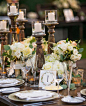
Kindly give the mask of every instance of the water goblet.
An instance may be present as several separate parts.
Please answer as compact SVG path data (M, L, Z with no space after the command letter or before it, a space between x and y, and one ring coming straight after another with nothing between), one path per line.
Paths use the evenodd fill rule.
M38 56L37 54L35 60L35 65L32 64L32 60L31 59L32 68L32 72L34 80L34 85L31 85L31 87L38 87L38 85L36 85L36 77L37 79L36 74L38 70L37 64Z
M60 74L56 73L56 77L55 82L56 82L58 86L58 91L57 89L58 93L58 96L59 98L63 95L59 94L59 86L60 82L64 79L64 74Z

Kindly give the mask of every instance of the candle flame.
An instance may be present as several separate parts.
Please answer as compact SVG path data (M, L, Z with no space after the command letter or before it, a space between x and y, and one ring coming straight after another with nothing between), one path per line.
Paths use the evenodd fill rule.
M4 20L3 19L3 21L4 21Z
M39 23L39 21L36 22Z
M21 10L18 11L21 12Z
M15 4L13 2L11 6L15 6Z

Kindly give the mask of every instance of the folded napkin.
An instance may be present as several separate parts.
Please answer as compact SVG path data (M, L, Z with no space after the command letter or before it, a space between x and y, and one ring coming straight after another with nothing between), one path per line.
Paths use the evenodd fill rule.
M55 93L45 92L47 91L42 92L38 91L37 93L37 91L31 92L28 93L27 91L25 92L19 92L14 95L20 99L25 100L39 100L49 98L53 96L54 94Z
M12 83L8 84L0 84L0 87L5 87L14 86L18 83Z
M12 87L8 88L4 88L0 89L0 92L9 91L20 90L20 88Z
M7 84L16 83L21 82L16 79L1 79L0 82L0 84Z
M54 95L48 95L41 97L42 96L38 97L29 97L25 99L27 100L39 100L49 98L53 96Z

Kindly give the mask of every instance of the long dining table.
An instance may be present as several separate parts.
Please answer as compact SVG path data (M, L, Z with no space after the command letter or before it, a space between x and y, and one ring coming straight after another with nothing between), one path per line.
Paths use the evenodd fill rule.
M61 97L59 100L58 98L50 101L41 102L33 103L27 103L17 102L10 100L9 99L7 94L4 94L0 93L0 106L47 106L45 105L50 106L65 106L63 105L72 106L76 104L69 104L68 104L61 101ZM75 96L77 96L77 93L80 93L80 90L85 89L86 87L79 86L79 87L76 88L78 89L72 90L70 91L70 95L74 97ZM17 86L20 87L21 91L28 90L33 90L31 89L39 90L42 88L32 88L27 86L26 88L24 85L24 84L21 86ZM67 89L63 90L61 90L60 93L65 96L67 95ZM80 106L86 106L86 101L82 102L84 103L77 104L75 105Z
M61 97L59 100L58 98L50 101L41 102L33 103L27 103L17 102L10 100L9 100L8 96L10 95L8 94L4 94L0 93L0 106L74 106L72 105L79 106L86 106L86 101L82 102L84 103L76 104L68 104L61 101ZM86 82L86 67L85 62L86 64L86 59L83 59L79 61L78 60L77 65L80 69L81 68L83 67L85 69L84 72L84 80L82 81ZM86 85L84 88L82 85L75 88L77 89L74 90L70 90L70 95L74 97L75 96L77 96L77 93L80 94L80 92L82 89L86 89ZM36 88L32 88L28 86L26 88L24 84L20 86L16 86L19 87L21 91L28 90L34 90L32 89L36 90L40 90L43 89L38 87ZM68 92L67 94L68 90L66 88L65 90L61 90L60 93L65 96L67 96Z

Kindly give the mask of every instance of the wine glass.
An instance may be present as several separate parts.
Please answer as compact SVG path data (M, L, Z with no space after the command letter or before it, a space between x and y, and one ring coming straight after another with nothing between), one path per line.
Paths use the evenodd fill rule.
M58 93L58 96L59 98L63 95L59 94L59 86L60 82L64 79L64 73L58 74L58 73L57 71L56 76L55 82L56 82L58 86L58 91L57 89Z
M35 64L33 65L31 60L32 68L32 72L34 79L34 85L31 85L31 87L38 87L38 85L36 85L36 80L37 76L36 78L36 73L38 70L37 64L38 56L39 55L36 55L35 60Z
M30 71L31 67L25 66L27 67L23 67L20 69L24 72L25 76L25 86L27 86L28 76L27 78L27 73Z

